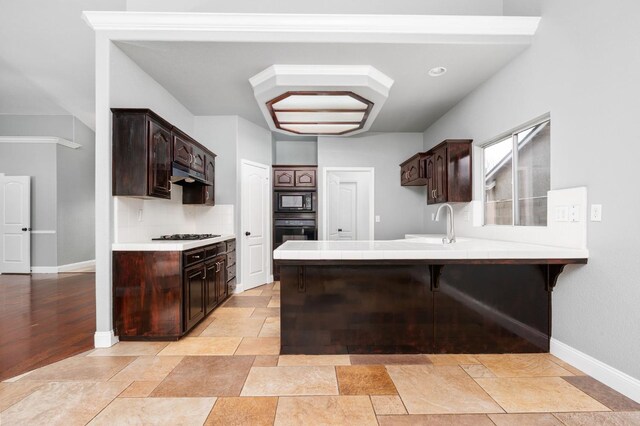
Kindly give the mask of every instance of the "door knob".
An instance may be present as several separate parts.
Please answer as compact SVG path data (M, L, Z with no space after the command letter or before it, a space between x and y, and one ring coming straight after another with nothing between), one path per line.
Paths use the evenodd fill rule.
M342 228L341 230L339 227L338 232L342 232Z
M26 232L27 231L31 231L31 228L21 228L23 229L21 230Z
M252 234L248 231L246 232L245 233L246 236L250 236Z

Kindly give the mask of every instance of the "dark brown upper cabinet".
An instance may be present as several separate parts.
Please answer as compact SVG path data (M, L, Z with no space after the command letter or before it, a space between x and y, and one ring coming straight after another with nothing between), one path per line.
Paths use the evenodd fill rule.
M216 155L210 152L205 154L205 169L204 167L205 180L211 185L207 186L183 186L183 204L197 204L211 206L215 206L215 161Z
M450 202L470 202L472 198L472 140L455 140L451 139L444 141L426 153L425 166L425 174L427 189L427 204L435 204Z
M294 178L294 170L285 170L273 169L274 179L274 187L294 187L295 183Z
M316 169L307 169L303 170L294 170L295 184L296 187L316 187Z
M112 195L140 197L170 198L172 164L171 125L150 110L127 110L113 109L113 172Z
M313 166L277 166L273 166L273 184L274 188L283 189L291 188L292 189L304 188L311 189L315 189L317 185L317 167Z
M180 168L191 169L209 182L210 186L196 184L183 186L183 204L215 205L215 155L179 129L173 126L149 109L112 109L113 115L113 195L139 197L146 198L151 197L171 199L171 179L174 163Z
M400 164L401 172L401 186L423 186L427 184L426 171L426 153L418 153Z
M205 151L198 143L183 132L175 128L173 130L173 158L174 162L191 169L199 173L204 173L205 169Z

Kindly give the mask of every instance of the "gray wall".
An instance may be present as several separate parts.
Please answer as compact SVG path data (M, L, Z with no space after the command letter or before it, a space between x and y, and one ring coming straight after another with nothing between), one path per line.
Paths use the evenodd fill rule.
M399 164L416 153L422 151L423 145L422 133L391 133L389 134L377 134L347 138L333 137L318 137L319 206L319 228L322 229L322 168L327 167L373 167L375 171L374 205L375 215L381 216L381 222L374 225L374 240L386 240L402 238L408 233L419 233L422 229L423 206L426 201L423 187L401 187Z
M551 142L551 189L587 185L590 203L603 204L603 222L588 222L589 265L565 268L553 295L553 337L558 340L636 378L640 378L640 336L638 332L640 289L637 278L640 274L640 250L634 237L640 235L640 198L633 186L637 179L636 159L640 154L640 146L637 142L637 122L640 115L640 54L640 33L637 29L640 3L630 0L617 2L568 0L564 1L546 0L542 2L542 21L532 46L519 57L467 97L425 132L425 149L445 138L470 138L483 142L543 114L550 112L552 121Z
M31 176L31 226L33 231L50 231L54 233L32 234L31 245L31 260L32 266L40 267L49 266L57 266L57 221L56 146L52 144L34 144L0 143L0 173L16 176ZM31 159L25 162L25 158Z
M77 149L72 149L62 146L57 146L57 204L58 254L57 265L65 265L95 259L95 133L77 118L73 118L73 141L83 145Z
M0 115L0 136L55 136L80 143L83 147L76 149L50 144L0 144L0 172L9 175L26 175L31 176L32 193L31 197L32 221L31 226L34 231L55 231L55 233L40 234L36 232L32 236L32 267L57 266L95 259L94 216L95 169L94 164L94 132L71 115Z
M317 165L318 157L317 140L275 140L274 143L274 164L285 165ZM278 135L276 133L275 137L277 139Z

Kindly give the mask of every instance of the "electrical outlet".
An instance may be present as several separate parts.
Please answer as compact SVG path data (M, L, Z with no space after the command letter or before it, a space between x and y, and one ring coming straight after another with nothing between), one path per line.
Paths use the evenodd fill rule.
M140 223L143 219L143 209L139 209L138 212L137 219Z
M598 222L602 221L602 205L600 204L592 204L591 207L591 221Z
M380 223L381 221L381 217L378 215L375 216L375 221L376 223Z
M568 213L569 211L569 217L568 215L569 222L578 222L580 221L580 217L578 205L571 205L573 206L569 206Z

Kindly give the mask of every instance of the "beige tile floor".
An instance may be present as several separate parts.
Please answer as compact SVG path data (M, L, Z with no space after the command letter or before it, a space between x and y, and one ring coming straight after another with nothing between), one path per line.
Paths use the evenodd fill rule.
M200 324L186 337L177 342L125 342L108 349L94 350L39 369L25 375L0 383L0 425L164 424L171 425L422 425L640 425L640 405L549 354L487 355L339 355L332 356L279 355L280 310L279 283L274 283L234 296Z

